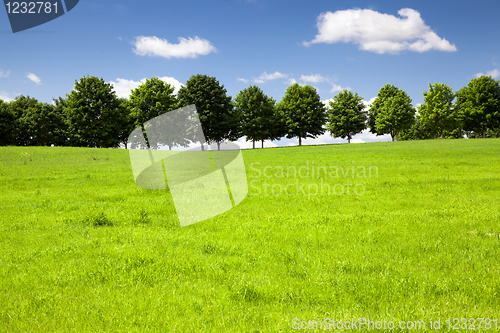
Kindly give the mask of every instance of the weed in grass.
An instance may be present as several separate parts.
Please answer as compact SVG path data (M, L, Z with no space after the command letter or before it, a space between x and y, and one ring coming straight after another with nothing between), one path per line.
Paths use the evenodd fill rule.
M89 224L94 227L110 226L114 226L112 220L108 218L106 214L104 212L100 212L91 216L86 219L88 223Z

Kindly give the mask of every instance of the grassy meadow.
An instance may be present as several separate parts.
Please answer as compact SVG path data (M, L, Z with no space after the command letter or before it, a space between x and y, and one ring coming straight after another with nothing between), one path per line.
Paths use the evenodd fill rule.
M128 151L115 149L28 147L0 147L0 332L294 332L293 321L347 320L365 318L375 321L441 321L441 331L448 331L446 318L500 318L500 139L438 140L243 150L249 188L248 197L231 211L181 229L169 191L140 189L134 182Z

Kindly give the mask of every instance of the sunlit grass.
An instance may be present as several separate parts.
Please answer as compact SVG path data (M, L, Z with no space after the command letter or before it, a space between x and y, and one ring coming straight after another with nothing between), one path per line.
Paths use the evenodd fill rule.
M170 194L163 190L146 190L135 186L127 150L105 149L9 147L0 148L0 331L11 332L41 331L183 332L198 331L259 332L292 331L292 319L308 320L366 318L373 320L421 320L480 317L499 318L500 311L500 139L481 140L441 140L247 150L243 151L249 184L249 195L240 205L221 215L185 228L180 228ZM339 176L318 172L318 167L339 171ZM358 191L337 195L347 184ZM375 166L370 176L357 173ZM355 176L345 172L354 166Z

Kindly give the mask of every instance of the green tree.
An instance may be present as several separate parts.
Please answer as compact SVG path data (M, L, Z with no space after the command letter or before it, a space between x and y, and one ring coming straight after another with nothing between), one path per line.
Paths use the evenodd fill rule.
M73 146L96 147L118 147L120 140L120 131L123 121L120 110L120 102L113 90L113 86L102 79L94 76L86 76L75 82L74 88L68 96L66 101L65 114L68 124L68 132L70 139L69 143Z
M8 104L10 112L15 118L15 125L13 135L14 139L13 143L18 146L26 146L30 145L31 140L28 126L25 115L32 108L36 108L39 102L34 98L27 96L20 95Z
M182 106L195 105L203 130L207 143L217 143L220 150L220 143L226 140L233 141L241 137L240 119L235 112L233 107L232 98L228 96L225 88L215 78L206 75L199 74L191 76L184 86L178 91L178 97ZM195 140L202 141L202 137Z
M378 135L383 135L387 133L381 133L377 131L376 121L379 113L388 99L397 96L400 91L398 88L393 85L386 84L385 86L381 88L376 97L374 101L371 105L368 114L368 126L371 133Z
M28 129L29 137L29 145L34 146L41 146L60 145L64 144L63 137L64 137L65 127L62 110L51 104L39 102L33 107L28 108L25 112L22 118L23 126Z
M376 120L376 131L379 133L386 133L390 134L393 141L394 139L399 140L399 133L409 129L414 123L415 110L411 104L411 100L407 94L403 91L400 91L395 97L391 97L387 99L383 107L378 112Z
M281 123L282 133L288 138L298 137L299 141L299 147L302 143L302 138L315 138L325 132L324 126L327 120L325 105L320 101L320 97L315 88L309 85L300 86L297 82L287 88L285 95L276 107L277 115Z
M128 105L131 111L131 115L135 120L135 126L141 126L148 145L150 145L144 126L145 122L167 112L179 108L179 102L173 93L175 89L173 86L163 81L156 77L147 80L137 88L133 89L129 100ZM158 138L160 144L166 144L170 147L177 145L177 142L162 142L161 138ZM161 131L155 131L160 135ZM165 139L164 141L169 141Z
M15 132L15 118L11 111L9 107L9 103L6 102L0 99L0 145L2 146L9 145L14 143L14 137L13 133Z
M431 131L436 139L436 134L439 134L442 140L444 131L452 131L455 124L455 120L457 117L454 111L453 100L455 99L455 95L450 87L445 84L439 83L434 83L432 86L429 82L429 91L423 91L424 98L424 102L419 109L420 118L423 126Z
M365 104L362 102L363 98L347 90L344 90L333 97L334 100L329 102L330 108L327 110L329 121L326 128L331 132L332 136L336 137L347 138L349 144L352 137L366 129L367 114L364 110Z
M275 130L275 100L272 98L265 95L261 89L255 85L244 89L235 97L235 112L240 115L241 123L241 133L245 136L247 141L252 140L253 144L253 148L255 148L255 141L261 141L261 146L263 149L264 140L271 140L279 138L278 134Z
M499 81L492 79L491 76L480 76L482 77L472 79L467 86L461 89L457 93L457 100L456 107L460 115L464 130L469 131L474 131L477 138L477 133L482 133L484 139L488 129L494 129L498 127L500 122L500 90Z
M120 141L124 146L126 150L128 147L128 140L131 133L136 127L136 120L130 106L129 101L125 98L119 98L120 104L120 111L123 121L121 129L120 127L119 136Z
M419 114L416 114L413 124L408 128L399 133L399 140L420 140L431 139L432 135L427 128L425 128L422 124L421 119Z

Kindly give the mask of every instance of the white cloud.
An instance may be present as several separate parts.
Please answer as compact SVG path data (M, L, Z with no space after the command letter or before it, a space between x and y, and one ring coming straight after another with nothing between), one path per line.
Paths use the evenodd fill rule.
M292 85L298 82L293 78L291 78L285 82L285 84Z
M248 83L248 79L242 78L237 78L237 81L240 81L244 83Z
M0 99L6 102L10 102L11 101L15 99L11 97L10 96L12 95L4 91L0 91Z
M271 74L268 74L265 72L258 77L259 78L252 80L256 83L263 83L267 81L282 78L287 78L288 75L287 74L283 74L277 71Z
M332 84L332 90L331 88L330 93L333 93L339 91L347 90L351 90L351 88L349 87L343 87L339 85L337 85L333 83Z
M492 69L494 70L487 71L486 74L482 73L483 72L477 73L474 76L478 78L484 75L489 76L491 76L493 78L498 78L500 75L500 70L496 69Z
M3 78L7 78L10 74L10 71L5 71L1 69L0 70L0 78L5 77Z
M131 90L136 88L140 85L146 82L146 77L138 81L130 80L119 78L115 81L109 81L113 86L117 96L121 98L129 98L130 94L131 94ZM183 85L183 84L174 78L165 76L166 77L159 77L159 79L171 85L175 88L174 93L175 95Z
M217 49L208 40L200 38L196 36L193 38L189 37L188 39L181 37L178 38L179 42L178 44L171 44L166 39L162 39L155 36L150 37L142 36L137 36L132 44L136 47L132 50L138 55L143 56L156 56L163 57L168 59L173 58L195 58L199 55L206 55L212 52L217 52Z
M27 78L38 85L41 85L41 79L36 75L32 73L27 73L26 76Z
M303 42L304 46L319 43L334 43L341 42L358 44L360 49L381 54L386 53L398 53L404 50L419 52L425 52L433 49L441 51L456 51L457 47L445 39L438 36L430 27L425 24L418 11L408 8L403 8L397 12L401 17L380 13L369 9L345 10L322 13L317 19L318 35L310 42Z
M317 83L323 82L328 80L328 78L324 77L319 74L313 74L309 75L301 75L300 80L304 82Z

